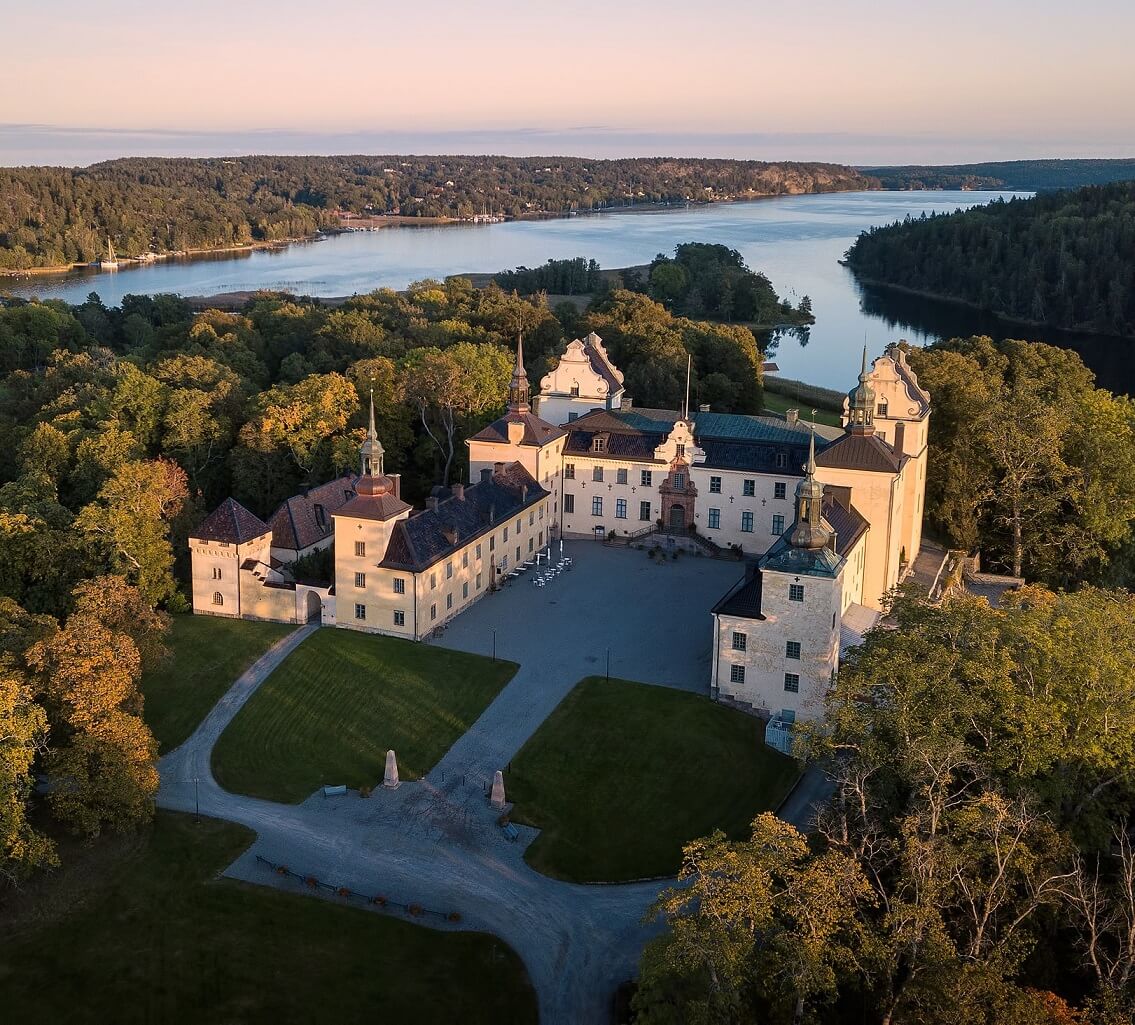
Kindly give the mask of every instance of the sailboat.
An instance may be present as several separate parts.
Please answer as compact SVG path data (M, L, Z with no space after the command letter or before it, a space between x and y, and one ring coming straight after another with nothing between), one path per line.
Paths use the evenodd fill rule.
M107 252L106 256L102 257L99 262L100 269L107 270L116 270L118 267L118 261L113 246L109 237L107 238Z

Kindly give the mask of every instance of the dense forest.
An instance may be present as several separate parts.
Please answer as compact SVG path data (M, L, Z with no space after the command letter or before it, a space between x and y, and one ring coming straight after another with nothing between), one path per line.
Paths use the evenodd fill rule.
M0 271L93 261L105 252L108 237L121 257L135 258L149 254L215 248L303 236L339 223L338 212L416 217L468 218L485 213L510 217L603 209L622 205L706 202L776 195L872 188L876 182L849 168L833 164L672 158L621 159L385 156L261 157L231 158L128 158L80 168L0 168Z
M867 167L859 169L865 174L878 179L885 190L923 189L964 189L987 190L1002 189L1032 191L1073 188L1135 180L1135 158L1120 159L1044 159L978 163L959 165L916 165Z
M864 280L971 304L1007 318L1072 330L1135 335L1135 183L1120 183L984 205L956 213L910 219L862 233L847 254L848 266Z

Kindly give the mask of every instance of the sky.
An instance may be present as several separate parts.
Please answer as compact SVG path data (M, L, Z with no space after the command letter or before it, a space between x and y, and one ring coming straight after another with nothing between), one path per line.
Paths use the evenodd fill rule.
M963 0L933 5L881 0L772 5L753 0L572 0L494 0L482 5L433 0L394 4L381 0L51 0L46 4L6 3L0 19L0 164L83 164L120 155L229 155L242 153L445 152L608 156L662 154L829 160L848 163L949 162L1053 156L1135 156L1135 64L1129 54L1135 31L1135 4L1127 0Z

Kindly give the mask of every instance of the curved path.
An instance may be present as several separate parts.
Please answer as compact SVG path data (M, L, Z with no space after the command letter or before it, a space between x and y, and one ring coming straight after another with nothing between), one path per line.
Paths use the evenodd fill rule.
M161 760L160 806L192 813L198 798L202 814L242 823L258 833L255 844L225 871L229 876L294 890L296 885L256 862L257 854L331 884L463 916L460 928L492 932L519 952L537 992L541 1023L606 1022L616 986L636 974L639 954L655 927L643 924L643 915L667 881L611 885L575 885L551 879L528 868L522 853L537 831L519 826L520 841L508 843L484 797L487 780L510 759L583 675L604 671L610 647L611 674L704 690L708 680L708 631L695 632L705 611L735 578L738 568L702 560L656 565L638 553L614 552L589 544L572 546L577 568L540 590L521 580L464 613L442 636L445 646L489 654L497 628L498 654L521 663L520 671L425 778L390 791L378 787L371 798L312 796L300 805L279 804L225 792L213 778L209 761L215 741L262 681L318 627L304 626L280 641L235 682L188 740ZM626 638L650 638L629 652ZM704 652L692 638L707 637Z

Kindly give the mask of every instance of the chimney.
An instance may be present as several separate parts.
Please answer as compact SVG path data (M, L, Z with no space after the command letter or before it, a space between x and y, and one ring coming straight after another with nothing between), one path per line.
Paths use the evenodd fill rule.
M895 426L893 445L894 451L899 455L904 454L905 434L905 421L898 421Z
M699 412L706 413L710 412L710 404L704 403L700 404L698 408Z
M465 496L463 483L456 483L451 486L452 496L459 501L464 501Z
M488 483L491 479L493 470L488 467L483 467L480 471L480 483Z
M504 468L505 466L504 462L498 461L494 463L493 471L494 475L499 475L503 474Z
M798 423L799 419L799 410L795 408L786 409L785 418L787 423L791 425Z
M395 498L400 498L400 492L401 474L389 474L388 477L392 484L392 488Z
M620 411L630 411L633 407L633 398L625 395L620 398Z
M428 510L437 512L438 504L438 499L436 495L431 495L426 498L425 504Z

